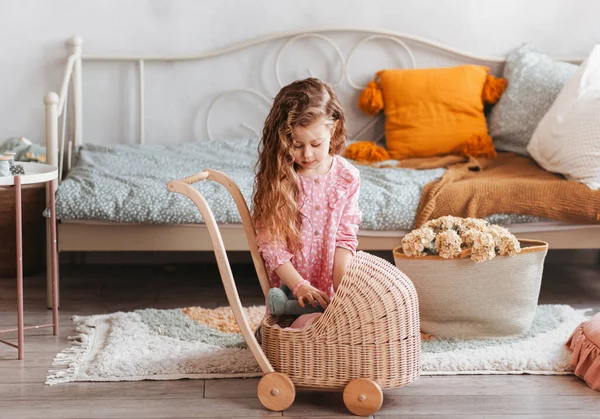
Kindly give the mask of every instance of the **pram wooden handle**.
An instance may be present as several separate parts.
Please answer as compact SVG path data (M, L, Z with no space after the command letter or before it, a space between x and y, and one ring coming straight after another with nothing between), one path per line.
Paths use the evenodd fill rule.
M206 179L209 177L209 172L205 170L196 174L186 177L179 181L189 185L190 185Z
M257 248L255 232L247 205L241 192L233 180L223 173L210 169L204 171L180 180L173 180L168 183L168 190L186 196L195 203L206 224L216 257L219 270L226 294L235 318L249 347L262 370L265 374L274 372L274 369L266 357L255 337L243 309L237 290L222 238L217 223L207 202L200 192L190 184L206 179L213 180L225 186L232 196L240 213L259 280L265 297L269 288L269 280L264 265Z

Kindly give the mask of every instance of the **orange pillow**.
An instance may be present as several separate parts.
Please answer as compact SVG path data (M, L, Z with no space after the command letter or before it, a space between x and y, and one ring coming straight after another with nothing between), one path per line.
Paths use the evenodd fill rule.
M397 159L438 156L449 154L460 154L493 158L496 154L491 138L489 137L484 112L484 98L487 103L495 103L503 92L505 84L504 79L497 79L490 75L487 67L475 65L466 65L448 68L382 70L377 73L378 84L372 81L359 98L359 107L368 113L375 114L383 107L386 118L385 129L387 150L392 158Z

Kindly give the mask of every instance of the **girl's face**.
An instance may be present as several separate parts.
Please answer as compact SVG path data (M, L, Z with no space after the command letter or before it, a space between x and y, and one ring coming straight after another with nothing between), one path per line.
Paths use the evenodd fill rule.
M330 169L331 156L329 153L330 148L331 136L335 125L328 119L321 117L311 124L305 127L296 127L293 131L293 145L292 153L294 158L294 162L298 165L298 173L306 175L318 175L326 173Z

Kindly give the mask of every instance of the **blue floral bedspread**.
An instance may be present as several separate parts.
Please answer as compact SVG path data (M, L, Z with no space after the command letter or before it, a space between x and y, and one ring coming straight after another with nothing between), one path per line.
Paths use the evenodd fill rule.
M73 167L58 189L56 204L57 217L62 220L92 220L118 223L184 224L203 223L202 218L194 204L187 198L167 190L167 181L182 178L209 168L224 172L232 178L240 188L249 206L253 185L255 164L257 160L257 140L236 140L169 145L104 145L84 144L79 150ZM361 175L361 185L359 206L364 216L360 226L361 230L405 230L413 227L417 209L423 187L443 174L446 169L418 170L391 168L375 168L357 165ZM218 223L240 224L241 219L233 201L226 189L216 182L199 182L195 186L206 198ZM493 222L502 224L538 221L537 217L529 216L499 214L488 219Z

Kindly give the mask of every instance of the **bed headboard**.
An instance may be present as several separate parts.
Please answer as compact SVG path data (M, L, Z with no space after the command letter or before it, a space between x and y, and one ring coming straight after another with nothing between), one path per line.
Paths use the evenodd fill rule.
M67 41L68 56L59 93L45 94L47 162L59 167L59 173L69 169L72 152L85 141L100 142L106 137L94 137L101 124L109 130L108 137L126 141L153 142L156 138L171 137L189 140L258 136L272 99L281 87L296 79L312 76L321 78L333 84L344 106L350 138L378 140L383 136L383 117L370 118L357 110L356 101L364 85L373 78L375 72L383 68L439 67L468 63L488 65L494 74L500 74L505 58L477 56L415 36L392 31L355 28L320 28L272 34L194 55L162 55L142 54L120 55L99 55L83 53L83 40L76 36ZM220 69L239 69L235 76L225 75ZM84 135L84 126L89 120L94 129ZM582 58L559 58L565 61L579 62ZM102 97L109 102L102 107L97 103ZM86 61L85 77L81 66ZM150 114L149 106L158 106ZM180 83L166 87L175 80Z

